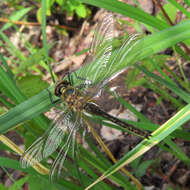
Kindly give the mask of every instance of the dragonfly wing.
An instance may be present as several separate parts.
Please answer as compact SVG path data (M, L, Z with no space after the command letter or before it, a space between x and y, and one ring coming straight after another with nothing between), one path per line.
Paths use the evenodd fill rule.
M29 165L33 166L34 165L42 160L42 149L44 142L45 137L43 134L43 136L38 138L23 154L21 157L20 162L22 168L25 168L31 166Z
M115 52L114 53L113 59L108 63L106 69L104 73L103 82L98 85L104 85L111 80L116 76L126 69L134 63L138 61L144 57L142 57L143 39L141 34L133 34L135 35L131 35L125 39L120 48Z
M115 47L113 51L114 25L114 20L112 14L107 14L104 18L95 31L93 40L91 45L90 54L87 58L84 64L80 69L76 71L76 76L74 83L75 86L86 87L88 96L100 95L101 90L104 85L116 76L134 63L142 59L143 40L141 34L137 34L127 37L124 41L120 43L119 47ZM91 88L93 90L91 93Z
M98 49L102 46L102 47L108 43L108 42L112 42L113 38L114 28L114 23L113 16L110 12L110 14L108 14L103 18L102 22L100 22L95 30L92 42L91 45L90 52L94 57L97 53Z
M50 177L52 181L54 178L58 178L62 172L63 164L69 151L73 150L72 151L74 156L76 150L75 149L75 141L77 133L78 130L81 125L81 119L79 115L73 115L73 116L72 120L69 120L67 124L68 133L67 137L64 142L64 144L61 148L56 158L53 163L52 167L51 168L51 172Z
M40 137L25 151L20 160L21 166L24 168L28 167L31 165L32 166L41 161L42 159L47 157L53 153L58 147L65 135L65 129L63 121L69 120L70 115L70 110L66 110L62 112L60 112L46 132Z
M95 30L94 35L89 53L89 55L84 62L84 64L80 70L76 71L77 76L78 76L89 81L90 81L90 85L94 85L94 84L97 80L99 76L99 73L103 71L106 67L106 65L108 62L110 58L112 51L112 43L114 35L114 22L113 15L110 13L105 16L102 21ZM75 85L78 86L85 83L85 81L83 80L76 80L76 81ZM92 62L91 63L91 64L88 63Z
M54 126L50 131L48 136L45 142L43 152L43 158L45 158L52 154L58 147L66 136L66 132L68 132L69 131L68 126L68 124L72 118L72 113L68 108L66 111L60 112L54 121L52 125Z
M129 36L131 37L126 38L120 47L121 48L119 48L113 52L113 55L109 62L107 64L105 69L99 74L101 79L102 80L99 80L93 88L93 91L89 93L90 92L86 92L92 97L96 96L97 97L101 95L101 92L104 86L113 79L128 68L130 66L134 63L142 59L142 54L143 43L143 39L141 34L137 34L133 35Z

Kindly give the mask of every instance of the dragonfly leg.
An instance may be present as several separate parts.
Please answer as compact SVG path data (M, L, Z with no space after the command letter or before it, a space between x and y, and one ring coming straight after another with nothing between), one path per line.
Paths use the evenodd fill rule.
M60 100L61 99L55 100L54 101L51 93L49 90L50 89L46 89L49 95L50 100L52 104L55 104L59 102Z

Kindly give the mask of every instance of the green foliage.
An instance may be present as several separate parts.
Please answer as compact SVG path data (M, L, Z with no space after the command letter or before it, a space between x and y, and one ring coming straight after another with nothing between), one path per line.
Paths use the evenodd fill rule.
M86 6L79 1L77 0L47 0L46 11L46 15L49 16L50 16L55 13L60 13L60 14L64 11L66 11L68 15L72 16L76 13L79 18L83 18L87 17L88 10ZM39 22L43 21L42 20L41 15L42 15L42 11L40 7L37 12L37 17ZM58 8L57 6L58 4Z
M188 0L184 0L184 1L190 8L190 1Z
M25 182L26 183L28 179L28 175L27 177L22 178L17 181L9 187L9 190L16 190L21 189Z
M169 3L168 3L163 6L163 7L166 12L173 23L175 22L176 15L178 10L176 7ZM165 19L165 18L162 12L160 10L159 13L157 16L157 18L158 18L166 22L167 22Z
M30 190L41 189L52 190L56 190L56 189L52 183L49 183L51 182L47 179L42 178L42 177L30 174L28 176L28 180L29 188Z
M7 186L6 188L1 182L0 184L0 190L8 190Z
M25 8L23 7L22 9L14 12L9 16L9 19L12 21L16 21L20 19L26 15L31 9L32 8ZM12 23L8 23L4 25L1 29L1 31L2 31L6 30L12 26L14 25Z
M139 157L139 158L135 160L131 163L131 167L133 168L135 172L135 176L140 177L144 176L146 172L147 168L149 168L151 164L152 165L153 165L155 161L153 160L151 160L141 161L141 157Z
M14 7L15 11L9 16L9 20L16 21L27 18L31 11L38 9L36 13L38 20L42 22L43 44L43 48L35 47L29 41L25 42L25 47L28 51L27 56L11 42L5 32L12 27L22 38L22 33L18 30L18 26L12 23L8 23L4 24L0 31L1 44L13 58L9 58L8 54L0 55L0 101L2 105L0 112L5 112L6 109L11 109L0 117L0 133L2 134L18 125L25 128L17 130L24 138L27 146L44 131L47 129L50 123L48 119L42 114L55 105L51 103L47 88L52 92L54 85L48 88L48 84L42 80L44 73L38 68L38 64L54 76L49 63L51 59L48 54L49 49L53 46L47 44L46 33L46 16L51 16L55 13L62 13L66 11L68 15L72 16L76 13L78 17L85 18L88 14L88 8L82 2L116 12L134 19L136 21L131 25L140 30L139 22L143 23L152 34L139 40L134 48L128 47L121 52L127 56L121 62L120 57L113 62L111 75L123 69L133 66L128 72L125 81L128 89L139 86L151 89L159 96L157 104L167 100L178 112L161 126L155 124L138 111L131 105L123 99L113 94L120 103L126 108L133 112L138 118L138 122L126 121L129 124L146 130L153 131L152 137L148 140L143 141L122 157L116 164L112 165L98 147L94 145L90 138L85 139L93 153L79 145L80 152L78 161L72 160L72 156L69 152L69 159L64 163L66 177L61 181L57 181L52 185L48 180L48 176L43 176L39 174L31 168L25 169L21 168L18 161L6 158L0 157L0 166L20 170L26 173L28 177L22 178L14 183L10 188L13 190L28 182L30 189L53 189L58 190L71 189L83 189L91 184L98 178L99 174L104 174L99 183L91 189L118 190L117 186L112 186L113 182L126 189L137 189L134 185L130 183L126 175L120 173L118 170L126 164L130 163L134 174L139 178L145 174L147 169L154 164L154 160L149 160L143 161L140 156L152 147L156 145L160 147L160 150L165 150L186 164L190 166L190 160L178 145L172 139L177 138L186 140L190 140L190 134L183 129L181 125L190 120L190 87L184 77L179 76L174 72L165 64L171 56L156 54L166 48L175 46L176 54L178 53L189 61L188 55L175 44L182 41L189 45L190 34L189 23L188 19L171 27L161 12L155 17L144 12L140 7L136 7L114 0L83 0L79 1L73 0L35 0L33 4L26 8L21 4L22 0L10 1L6 1L10 7ZM175 1L171 0L163 7L173 22L175 21L176 14L179 10L189 18L189 13L180 5ZM77 73L86 73L87 78L93 77L94 71L91 67L98 63L94 63L81 68ZM124 132L128 131L124 128L111 124L93 115L92 120ZM119 43L114 45L112 59L113 61L118 49ZM0 144L0 149L10 151L10 147ZM104 79L106 71L99 74L99 81ZM101 180L106 177L109 177L112 181L111 185L106 181ZM74 162L83 170L76 171ZM121 26L125 27L128 23L121 20ZM72 77L77 86L77 77ZM0 184L0 189L8 189ZM185 4L190 5L189 1L185 0ZM134 64L141 60L141 65ZM49 168L51 164L43 163ZM51 159L55 159L55 155L52 155ZM7 61L15 63L10 65ZM88 74L86 68L90 71Z
M15 66L13 70L15 73L15 74L19 76L20 74L29 75L30 75L31 71L35 71L42 75L43 75L43 71L42 73L38 67L39 65L43 67L44 69L48 70L48 66L46 64L44 59L46 52L45 48L40 48L42 49L37 48L33 48L32 51L28 57L21 63L17 67ZM54 45L47 45L47 50L50 50L53 46Z
M47 5L46 8L46 12L47 16L50 16L55 13L59 13L61 14L64 10L68 15L72 16L75 14L80 18L86 18L88 14L89 11L87 7L78 0L48 0L46 1ZM10 7L13 7L21 11L25 8L21 5L22 1L23 0L7 0L8 3ZM40 7L38 6L41 1L39 0L34 0L34 2L29 9L38 8L37 13L36 15L39 22L43 21L42 20L41 15L42 11Z
M48 88L49 84L46 82L42 80L41 76L32 75L28 75L24 77L23 77L19 80L17 82L18 86L26 97L29 98L39 93L43 90L47 88Z

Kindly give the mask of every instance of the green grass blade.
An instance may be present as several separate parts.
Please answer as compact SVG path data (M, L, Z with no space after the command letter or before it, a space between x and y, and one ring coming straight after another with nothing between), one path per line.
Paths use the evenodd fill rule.
M47 5L46 4L46 0L42 0L42 30L43 42L43 46L45 50L45 62L48 66L51 77L54 83L55 83L55 81L51 67L49 62L48 55L48 47L47 43L46 28L46 9Z
M147 75L153 78L158 82L162 84L168 88L181 98L188 103L190 103L190 94L184 91L180 88L175 85L172 84L174 83L171 83L155 74L147 70L147 69L136 64L135 66L145 73Z
M2 68L3 66L4 71L6 71L6 72L11 79L14 79L14 75L10 69L6 61L1 53L0 54L0 59L2 63Z
M25 15L32 9L30 8L22 8L22 9L13 13L9 18L10 21L17 21L23 17ZM12 23L8 23L4 25L1 29L2 33L5 29L6 30L9 28L14 24Z
M158 29L159 30L166 28L170 25L166 23L161 20L157 19L157 18L152 16L138 8L136 8L132 6L127 4L120 1L114 0L97 0L99 1L93 0L80 0L81 2L96 6L102 8L121 14L134 19L148 25Z
M190 161L188 157L189 156L186 156L184 152L173 142L171 138L167 138L163 141L166 143L167 143L167 144L171 149L171 151L172 149L174 153L172 154L174 155L179 159L188 165L190 165Z
M25 98L23 94L21 93L16 85L16 82L10 77L8 73L5 72L1 66L0 67L0 85L3 90L4 88L4 91L1 91L16 103L20 103L25 100Z
M35 96L34 96L28 100L25 101L17 106L13 108L5 114L0 117L0 124L1 128L0 129L0 133L3 133L22 122L29 120L48 110L53 106L51 102L49 96L49 94L46 89L39 94Z
M190 12L186 11L188 10L186 9L178 3L176 2L178 1L173 0L169 0L169 2L179 10L189 18L190 18Z
M13 183L9 188L9 190L22 190L22 185L23 187L24 183L26 183L28 179L28 176L21 178L15 182L14 181L14 185Z
M32 168L28 168L26 169L20 168L20 164L17 160L13 160L9 158L4 157L0 157L0 166L14 169L22 171L27 173L27 172L35 174L36 173Z
M26 59L25 57L15 46L9 39L1 30L0 32L0 36L9 46L11 50L17 58L18 58L23 61L27 60Z

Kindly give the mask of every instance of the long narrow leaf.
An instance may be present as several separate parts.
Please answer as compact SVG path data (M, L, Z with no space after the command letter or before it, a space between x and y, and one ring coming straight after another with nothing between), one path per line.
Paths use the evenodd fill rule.
M80 0L81 2L96 6L115 12L116 12L129 17L148 25L158 29L160 30L168 27L169 25L161 20L157 19L157 18L152 16L138 8L136 8L132 6L127 4L120 1L114 0L97 0L99 1L93 0Z

